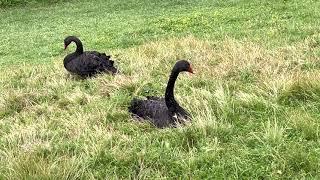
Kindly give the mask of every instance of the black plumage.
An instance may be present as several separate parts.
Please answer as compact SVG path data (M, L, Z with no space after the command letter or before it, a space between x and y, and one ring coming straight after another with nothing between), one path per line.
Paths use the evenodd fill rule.
M75 42L76 46L77 46L76 51L72 53L67 55L64 59L64 67L70 72L78 75L83 77L92 76L98 73L103 73L101 72L116 74L117 70L114 66L114 61L109 58L111 57L105 54L106 53L102 53L95 51L84 51L83 48L82 42L77 37L73 36L69 36L64 39L65 49L66 49L71 42Z
M161 128L173 126L174 128L179 122L179 124L183 123L190 118L189 113L181 107L174 97L174 88L175 82L180 72L185 71L193 73L191 66L188 61L184 60L179 60L175 65L172 70L166 89L165 95L164 99L163 97L147 96L146 100L137 99L133 99L129 108L129 112L130 112L136 117L140 119L144 119L149 121L157 127Z

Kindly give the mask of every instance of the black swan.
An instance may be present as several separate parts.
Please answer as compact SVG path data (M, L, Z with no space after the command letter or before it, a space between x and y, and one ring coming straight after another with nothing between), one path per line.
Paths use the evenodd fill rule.
M174 97L174 88L175 82L180 72L186 71L192 73L193 73L191 66L188 61L184 60L179 60L175 65L172 70L166 89L165 94L165 98L161 97L147 96L147 100L133 99L129 108L129 112L130 112L136 117L148 120L152 123L157 127L161 128L173 126L174 127L179 123L184 123L184 121L189 119L190 117L189 113L180 106Z
M76 74L80 76L86 77L95 75L95 74L103 72L115 74L117 70L114 66L114 61L110 60L110 56L108 56L104 53L100 53L96 51L83 51L83 46L81 40L74 36L69 36L64 39L65 50L71 42L75 42L75 43L77 47L75 52L67 55L64 59L64 67L70 72Z

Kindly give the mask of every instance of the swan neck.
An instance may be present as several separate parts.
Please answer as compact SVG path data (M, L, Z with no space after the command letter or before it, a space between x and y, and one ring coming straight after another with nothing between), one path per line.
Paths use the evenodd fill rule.
M77 47L76 50L77 53L83 53L84 49L83 51L83 46L81 41L79 39L75 39L72 41L74 41Z
M173 70L170 76L167 86L165 94L165 101L167 106L170 111L174 111L178 104L175 99L174 94L174 89L175 83L179 74L180 73Z

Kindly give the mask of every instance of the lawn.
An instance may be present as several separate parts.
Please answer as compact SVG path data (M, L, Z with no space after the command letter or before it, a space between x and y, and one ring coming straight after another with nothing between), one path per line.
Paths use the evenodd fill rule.
M0 179L144 179L216 179L229 178L233 179L320 178L320 1L304 0L271 1L227 0L126 0L89 1L79 0L58 2L50 5L46 3L0 8L0 175ZM176 128L158 129L146 123L139 123L132 118L126 109L132 98L153 95L163 96L170 71L177 59L188 59L194 67L195 75L181 74L177 82L175 92L177 99L192 115L192 123ZM116 76L102 75L84 80L70 75L63 67L63 57L75 49L74 45L63 51L63 39L68 35L76 35L81 39L86 50L96 50L112 54L121 72Z

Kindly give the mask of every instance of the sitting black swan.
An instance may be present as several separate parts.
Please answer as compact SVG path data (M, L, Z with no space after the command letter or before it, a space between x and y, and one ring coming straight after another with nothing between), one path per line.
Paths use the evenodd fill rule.
M184 123L184 121L189 119L190 117L189 113L180 106L174 97L174 88L175 82L180 72L186 71L192 73L193 73L191 66L188 61L184 60L179 60L175 65L172 70L166 89L165 94L165 98L151 96L147 96L147 100L133 99L129 108L129 112L130 112L136 117L148 120L152 123L157 127L161 128L173 126L174 127L179 123Z
M69 36L64 39L65 50L71 42L75 42L77 47L75 52L67 55L64 59L64 67L70 72L78 75L83 77L92 76L98 73L104 72L113 74L117 72L117 70L114 66L114 61L110 60L110 56L108 56L104 53L100 53L96 51L83 51L83 47L82 43L77 37L73 36Z

